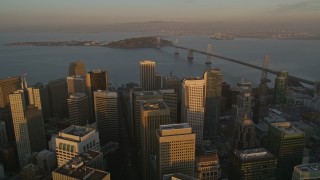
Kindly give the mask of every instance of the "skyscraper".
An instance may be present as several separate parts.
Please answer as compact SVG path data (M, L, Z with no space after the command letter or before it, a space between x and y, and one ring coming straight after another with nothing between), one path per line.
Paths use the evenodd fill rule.
M141 118L140 113L141 115L141 109L140 102L148 100L163 100L163 95L158 91L142 91L138 92L133 92L132 101L132 110L133 126L134 138L137 148L140 148L141 132L140 133L141 122Z
M77 93L75 94L71 94L67 100L68 104L68 110L69 116L68 120L70 124L70 125L74 125L83 126L88 124L90 118L89 113L89 107L88 96L82 93Z
M255 125L251 119L246 115L241 119L239 119L235 120L233 146L233 148L238 150L249 149L253 148L256 146L255 139Z
M251 83L249 82L245 82L242 78L241 81L236 85L238 85L237 88L239 92L236 97L236 105L233 105L232 108L232 115L234 120L240 119L241 120L245 115L246 113L250 118L251 114L251 103L252 99L251 92Z
M153 90L158 90L162 88L162 77L160 73L156 73L155 76L155 89Z
M203 79L197 78L187 78L189 79L184 79L182 85L182 98L181 117L183 122L187 122L191 126L193 130L196 134L196 144L201 146L203 139L204 117L204 101L205 83Z
M298 129L294 127L292 127L290 122L281 122L279 123L271 123L269 127L268 134L268 143L267 148L270 152L276 156L278 160L277 167L277 179L291 179L292 174L294 166L302 164L304 149L305 142L304 144L305 133Z
M164 89L159 91L163 96L163 101L169 106L170 110L170 119L172 124L177 123L177 120L178 98L177 94L174 89Z
M95 117L97 126L97 130L99 131L100 144L102 146L106 144L111 141L114 142L118 142L120 141L119 128L118 109L117 92L112 92L99 90L94 92L94 101Z
M22 89L22 83L21 76L18 76L14 77L8 77L10 78L0 80L0 108L6 108L9 104L9 98L8 98L10 93L20 89Z
M149 176L150 168L150 156L156 154L156 131L160 126L161 125L170 124L170 110L166 103L162 101L148 100L150 101L146 101L140 102L141 112L141 145L142 163L143 179L153 179Z
M140 68L140 85L145 91L149 91L156 90L155 77L155 61L151 60L143 60L139 62Z
M286 71L282 71L278 72L275 82L274 91L274 101L275 105L284 105L286 102L286 95L288 79L288 72Z
M157 167L156 165L157 171L156 178L153 179L162 180L163 175L167 174L176 173L182 173L190 176L194 176L195 154L195 144L196 136L193 132L191 126L186 123L182 123L180 124L173 124L163 125L158 129L156 133L157 141L157 157L156 161Z
M276 178L275 176L276 172L277 158L272 154L266 150L262 148L256 148L258 149L240 150L236 150L230 154L229 159L229 169L228 178L231 180L237 180L256 179L260 179L275 180Z
M180 97L181 93L181 83L179 78L175 76L171 76L173 75L171 73L170 76L165 76L162 78L162 82L163 86L162 84L163 89L174 89L175 91L178 95L178 99L182 98Z
M81 76L85 76L86 72L85 69L85 65L83 61L81 59L80 61L76 61L69 64L69 76L75 76L79 75Z
M197 176L199 180L216 180L220 179L221 175L221 168L219 163L219 159L217 153L213 153L215 154L206 155L202 155L198 157L197 158Z
M0 82L0 120L5 122L9 142L14 140L14 133L12 121L12 116L10 111L9 100L9 95L10 93L23 88L21 76L18 76L14 77L10 77L6 79L1 79Z
M204 74L205 90L205 117L204 124L208 133L207 135L209 136L213 136L217 135L218 126L220 114L221 95L222 81L222 74L219 68L215 68L213 69L207 69Z
M7 134L6 125L4 121L0 121L0 148L2 148L6 147L7 143L8 143L8 139Z
M74 157L82 153L87 150L92 149L90 150L100 151L100 147L99 134L95 129L93 129L86 127L72 125L65 129L60 132L59 133L58 137L56 137L56 147L57 163L59 168Z
M27 88L29 100L29 104L32 105L33 105L43 112L42 113L44 119L48 119L49 117L49 108L48 95L46 89L42 83L37 83L31 87L29 87Z
M71 76L67 77L68 93L68 94L81 93L87 93L86 84L86 80L85 76L81 76L77 75L78 76Z
M25 159L26 155L30 155L32 151L33 152L38 152L46 148L46 144L44 132L44 128L42 115L41 110L33 106L28 106L25 99L24 93L21 89L10 94L9 97L14 129L18 154L19 159L20 167L26 165Z
M47 87L48 94L49 100L50 111L51 117L58 117L63 118L68 116L67 111L67 100L68 96L67 83L65 78L60 78L62 79L52 80L54 81L49 81L46 87Z
M86 85L89 98L90 117L90 120L92 120L88 123L93 123L94 121L94 111L93 106L94 108L93 99L93 95L94 91L103 90L108 90L108 82L109 84L108 78L108 74L106 71L102 70L95 70L88 72L86 75Z

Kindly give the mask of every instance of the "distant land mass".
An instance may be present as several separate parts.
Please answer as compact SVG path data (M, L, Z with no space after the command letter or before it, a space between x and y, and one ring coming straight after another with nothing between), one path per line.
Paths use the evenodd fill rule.
M46 41L26 42L19 42L4 44L6 46L95 46L104 47L115 48L124 49L145 48L156 48L157 46L157 37L140 37L138 38L130 38L118 41L107 43L109 42L91 41ZM171 41L160 39L160 46L172 46L173 44Z
M157 41L156 37L141 37L139 38L131 38L118 41L109 43L106 46L110 48L122 48L126 49L141 48L156 48L157 46ZM172 46L173 44L171 41L160 39L160 46Z

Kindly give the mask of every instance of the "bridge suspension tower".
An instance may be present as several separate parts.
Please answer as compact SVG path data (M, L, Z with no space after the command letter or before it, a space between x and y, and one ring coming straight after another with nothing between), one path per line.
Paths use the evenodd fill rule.
M269 79L268 79L267 75L268 69L269 59L270 61L269 56L264 56L262 72L262 76L260 80L259 89L259 95L262 96L267 94L268 90L267 83L272 81Z
M160 49L161 45L161 41L160 37L157 37L156 41L157 39L156 46L157 44L157 49Z
M212 58L211 54L212 56L212 46L213 45L209 44L207 46L207 61L205 62L207 70L208 69L212 68L211 67L212 61L211 63Z
M174 54L177 55L179 55L179 49L180 48L176 47L175 50ZM175 41L174 45L177 46L179 46L179 39L175 39Z

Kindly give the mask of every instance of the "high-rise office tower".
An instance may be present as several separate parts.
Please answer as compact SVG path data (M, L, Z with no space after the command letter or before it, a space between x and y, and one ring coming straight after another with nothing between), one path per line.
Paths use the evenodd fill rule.
M143 60L139 62L140 68L140 85L145 91L149 91L156 90L155 77L155 61L151 60Z
M275 105L284 105L286 102L286 95L288 79L288 72L286 71L282 71L278 72L275 82L274 91L274 101Z
M87 125L90 117L89 114L89 107L88 96L82 93L77 93L75 94L71 94L67 100L68 104L68 110L69 116L68 120L70 124L71 125L75 125L82 126Z
M278 160L277 167L277 179L291 179L292 173L295 165L300 165L302 162L305 142L304 144L305 134L304 132L292 126L290 122L281 122L279 123L271 123L269 127L268 134L268 143L267 148L270 152L276 156Z
M76 61L69 64L69 76L77 76L77 75L81 76L85 76L86 72L85 69L85 65L83 61L81 59L80 61Z
M78 126L72 125L65 129L58 133L60 134L56 137L56 147L57 163L59 168L74 157L82 153L87 150L91 150L100 151L100 147L99 134L95 129L87 128L89 127Z
M0 148L3 148L7 145L8 141L6 126L5 121L0 121Z
M118 109L117 92L112 92L99 90L94 92L94 107L97 129L99 132L100 143L102 147L111 141L114 142L118 142L120 141L119 136L119 128Z
M31 87L28 87L27 89L28 93L29 103L31 105L33 105L43 112L42 113L44 119L48 119L49 117L49 108L48 95L46 89L42 83L37 83Z
M10 78L0 80L0 108L6 108L9 104L9 100L8 98L10 93L20 89L22 89L22 81L21 76L18 76L14 77L8 77Z
M294 169L292 177L292 180L313 180L320 179L320 163L310 163L308 164L303 164L295 166Z
M250 82L246 82L242 79L238 84L238 87L239 93L237 96L236 103L237 104L232 107L233 115L233 119L235 120L239 119L241 120L245 115L246 113L250 118L251 114L251 103L252 99L251 92L251 84Z
M163 100L163 95L158 91L142 91L138 92L133 92L132 101L132 112L133 124L133 128L135 144L138 147L136 148L140 148L141 142L140 144L141 136L140 128L141 126L141 118L140 113L141 115L141 109L140 102L147 100Z
M177 123L180 123L181 121L181 89L181 83L180 79L175 76L172 76L172 73L170 73L170 76L164 76L162 79L163 89L174 89L177 94L178 101L177 116Z
M182 98L180 97L181 93L181 83L179 78L175 76L174 75L173 77L171 73L170 76L164 76L162 79L162 85L163 89L174 89L177 94L178 94L178 99Z
M197 158L197 176L199 180L216 180L220 179L221 175L221 168L219 163L219 159L217 153L213 153L215 154L206 155L202 155L198 157Z
M26 165L25 159L26 155L30 155L32 151L33 152L38 152L46 148L46 144L44 130L43 120L41 110L33 106L28 106L25 99L24 92L21 90L19 90L10 94L9 97L11 110L13 122L15 136L17 148L19 159L20 167Z
M46 87L48 92L49 101L50 111L51 117L57 117L64 118L68 116L67 111L67 100L68 96L67 83L65 78L60 78L62 79L52 80L54 81L49 81Z
M108 88L108 73L106 71L97 69L99 70L94 70L87 73L86 76L86 84L88 91L88 93L93 94L94 91L101 90L107 90Z
M88 72L86 75L86 82L87 90L89 98L90 117L90 124L94 122L94 112L93 95L94 91L103 90L108 90L108 82L109 84L108 78L108 74L106 71L102 70L95 70Z
M228 178L231 180L235 180L256 179L262 179L275 180L276 178L275 176L276 172L277 158L272 154L266 150L262 148L256 148L258 149L240 150L234 150L229 157L229 169Z
M77 75L78 76L70 76L66 78L67 80L68 90L68 94L81 93L87 93L86 84L86 80L85 76L81 76Z
M14 141L14 132L13 128L11 112L10 113L9 99L9 95L10 93L23 88L22 80L21 76L18 76L14 77L10 77L6 79L1 79L0 82L0 120L5 122L6 128L7 128L8 140L10 141Z
M174 89L164 89L159 91L163 96L163 101L169 106L170 110L170 119L172 124L178 123L177 122L177 116L178 102L178 98L177 94Z
M162 77L160 73L156 73L155 76L155 90L158 90L162 88Z
M211 69L211 68L206 70L204 74L205 90L205 117L204 124L206 128L207 134L209 136L214 136L218 134L217 132L218 128L220 113L221 98L222 78L222 74L219 68L215 68Z
M256 146L255 139L256 138L255 133L255 125L251 119L246 115L241 119L235 120L234 133L233 144L233 148L238 150L249 149L253 148Z
M166 103L162 101L158 101L151 100L147 101L140 102L141 112L141 145L142 163L143 179L153 179L149 177L150 167L150 162L149 160L151 156L156 154L156 130L159 129L160 125L170 124L170 110Z
M42 170L47 175L51 173L57 166L56 159L56 154L53 152L46 149L44 149L38 153L36 157L37 161L37 163Z
M203 139L204 117L204 109L205 83L203 79L197 78L187 78L189 79L184 79L182 85L182 98L181 117L183 122L185 122L189 123L193 130L196 134L196 144L201 146Z
M163 125L158 129L156 134L157 140L157 167L156 165L157 171L156 178L153 179L162 180L163 175L167 174L176 173L182 173L190 176L194 176L195 154L195 144L196 136L193 132L191 126L186 123L179 124L173 124Z

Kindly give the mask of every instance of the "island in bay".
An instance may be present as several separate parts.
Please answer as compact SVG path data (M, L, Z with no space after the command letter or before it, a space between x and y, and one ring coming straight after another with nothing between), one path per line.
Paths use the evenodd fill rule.
M138 38L130 38L118 41L113 42L91 41L73 41L75 40L69 41L46 41L24 42L19 42L4 44L6 46L94 46L105 47L114 48L125 49L146 48L156 48L157 46L157 37L140 37ZM168 40L160 39L160 46L172 46L173 44L172 42Z

